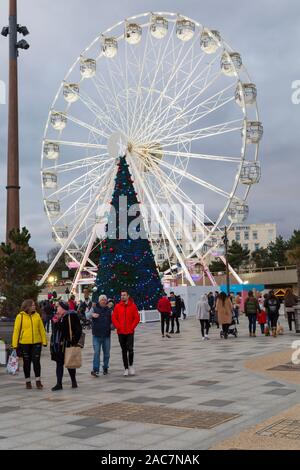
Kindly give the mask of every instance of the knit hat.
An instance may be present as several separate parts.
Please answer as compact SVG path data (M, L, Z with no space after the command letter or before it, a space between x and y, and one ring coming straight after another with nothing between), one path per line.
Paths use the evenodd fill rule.
M66 311L70 310L69 309L69 306L67 302L61 300L61 301L58 302L59 306L65 310Z

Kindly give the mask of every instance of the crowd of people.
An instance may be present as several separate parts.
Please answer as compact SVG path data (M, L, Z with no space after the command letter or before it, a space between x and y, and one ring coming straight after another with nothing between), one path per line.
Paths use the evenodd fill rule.
M134 336L135 330L140 321L138 309L126 290L120 292L120 303L115 303L105 295L100 295L98 302L93 303L86 288L83 300L77 303L74 295L70 295L68 301L61 300L51 294L41 305L41 316L37 311L36 303L32 300L25 300L15 321L12 341L12 345L18 357L22 357L26 388L31 390L31 367L33 367L37 389L43 389L40 360L42 347L47 345L48 341L46 332L50 333L51 324L50 351L51 359L56 362L56 384L52 387L52 391L63 390L62 380L65 366L71 379L72 388L77 388L76 367L66 365L66 350L79 347L83 330L89 324L92 330L92 343L94 351L91 376L97 378L100 374L100 357L102 352L102 373L106 376L109 372L111 341L111 331L116 330L121 350L125 377L135 375L134 362ZM260 324L261 334L277 336L280 302L272 291L263 296L249 291L247 298L243 302L241 293L228 295L223 292L212 292L202 295L196 306L196 317L200 323L202 340L209 340L209 329L214 325L221 330L219 335L226 340L231 332L236 336L237 329L230 327L239 323L240 314L244 313L248 317L250 337L256 337L256 325ZM183 299L172 291L168 297L166 293L159 299L157 307L161 318L161 337L171 339L172 335L180 334L180 318L186 319L186 309ZM291 289L287 289L284 301L289 327L291 331L294 318L294 310L298 300Z
M200 321L202 338L204 340L209 339L208 333L212 325L216 324L217 328L222 327L222 332L221 336L227 339L229 330L231 325L239 324L239 317L242 312L247 316L249 325L249 337L256 337L256 328L258 323L262 335L276 337L278 332L282 330L282 326L279 325L279 314L281 303L272 289L269 293L263 295L259 293L255 296L253 292L250 290L247 297L243 303L243 311L242 308L242 295L240 291L235 297L232 292L228 295L223 292L219 292L203 294L196 307L196 317ZM299 299L293 293L292 289L287 288L283 301L290 332L292 329L292 325L295 320L295 307ZM238 330L233 329L234 333Z
M121 348L124 368L124 376L135 375L133 364L134 358L134 331L140 320L140 316L137 308L127 291L121 292L121 301L114 306L112 301L104 295L100 295L98 303L92 303L86 290L84 298L77 306L75 298L72 294L67 302L50 296L42 306L42 318L38 312L34 300L25 300L21 307L21 311L16 317L12 341L12 346L18 356L23 358L23 366L26 388L32 390L31 377L31 365L33 367L37 389L44 389L41 380L41 366L40 361L42 346L46 347L48 342L46 332L51 324L50 352L52 360L56 362L56 385L52 387L52 391L63 390L62 380L66 361L66 352L68 348L77 347L82 336L82 331L86 321L91 321L94 354L91 375L99 378L100 370L100 353L103 352L103 376L108 374L110 354L111 336L111 331L116 330ZM72 388L77 388L76 373L76 367L67 367L71 380Z

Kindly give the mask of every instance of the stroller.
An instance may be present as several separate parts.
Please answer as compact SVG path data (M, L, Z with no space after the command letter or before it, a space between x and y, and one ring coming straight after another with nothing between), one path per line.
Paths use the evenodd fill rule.
M234 317L232 317L232 321L228 330L228 335L232 335L236 338L238 334L238 331L236 327L236 321ZM220 332L220 337L222 338L224 337L224 333L222 329Z

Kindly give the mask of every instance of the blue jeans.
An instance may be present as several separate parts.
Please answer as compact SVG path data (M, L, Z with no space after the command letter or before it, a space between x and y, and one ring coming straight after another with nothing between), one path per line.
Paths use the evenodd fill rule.
M94 351L93 366L93 371L95 372L99 372L100 368L100 355L101 349L102 347L103 355L103 369L108 369L109 365L110 353L111 340L110 336L108 337L101 337L93 336L93 347Z
M255 314L248 314L249 326L249 332L251 333L255 333L256 331L256 327L257 315Z

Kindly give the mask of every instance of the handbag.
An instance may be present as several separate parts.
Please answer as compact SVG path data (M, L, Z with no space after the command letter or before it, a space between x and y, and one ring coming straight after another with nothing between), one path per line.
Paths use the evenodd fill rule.
M19 360L16 351L13 351L9 357L7 365L7 373L12 375L16 375L19 371Z
M18 340L18 344L16 350L17 357L20 358L23 356L23 352L22 345L19 343L22 331L23 318L23 314L21 314L21 323L19 333Z
M64 360L64 364L66 368L71 369L76 369L81 367L82 365L82 360L81 347L77 345L76 346L72 346L68 347L65 348ZM70 315L68 315L69 331L71 341L73 337L73 335L71 325Z

